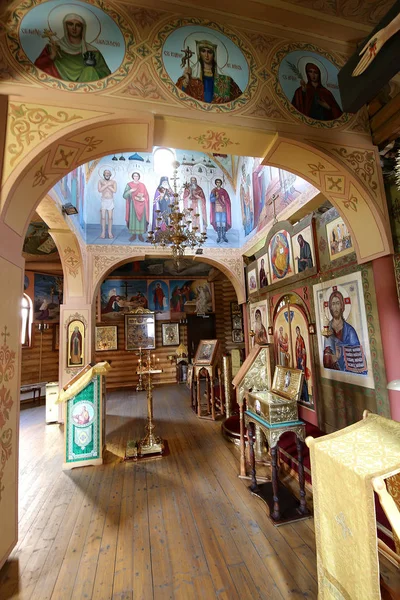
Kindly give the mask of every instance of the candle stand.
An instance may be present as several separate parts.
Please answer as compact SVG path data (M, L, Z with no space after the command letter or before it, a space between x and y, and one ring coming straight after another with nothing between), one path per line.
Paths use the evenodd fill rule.
M164 440L154 434L155 426L153 420L153 398L152 391L154 387L152 379L152 375L162 373L162 369L158 368L154 354L151 358L150 349L144 358L139 358L137 372L139 375L139 382L141 385L144 379L144 388L147 393L147 422L145 426L146 433L144 438L134 441L128 441L125 459L136 459L154 456L161 456L164 452L165 444Z
M139 379L138 383L136 387L136 391L142 391L146 388L143 387L142 374L142 359L143 361L142 353L142 349L140 346L139 351L138 367L137 374L139 375Z

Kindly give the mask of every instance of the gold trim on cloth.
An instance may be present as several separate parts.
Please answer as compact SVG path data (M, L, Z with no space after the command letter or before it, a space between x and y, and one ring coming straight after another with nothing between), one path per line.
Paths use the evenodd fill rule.
M56 402L58 404L66 402L77 395L81 391L88 385L92 378L96 375L104 375L111 369L111 365L107 361L103 361L98 363L83 373L81 377L76 381L66 390L61 390L59 394L58 398Z
M317 439L308 438L307 443L310 448L311 468L313 476L313 485L319 595L319 600L380 600L378 551L373 487L371 479L378 476L386 478L400 472L400 423L369 413L364 420L334 433Z

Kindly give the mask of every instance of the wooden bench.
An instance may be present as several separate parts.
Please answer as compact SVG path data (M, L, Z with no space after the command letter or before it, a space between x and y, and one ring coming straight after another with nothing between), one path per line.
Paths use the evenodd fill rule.
M36 400L39 405L40 404L41 392L42 384L31 384L29 385L21 386L20 390L20 394L24 394L31 393L33 394L33 397L25 398L24 399L20 398L20 402L23 403L32 401L36 402Z

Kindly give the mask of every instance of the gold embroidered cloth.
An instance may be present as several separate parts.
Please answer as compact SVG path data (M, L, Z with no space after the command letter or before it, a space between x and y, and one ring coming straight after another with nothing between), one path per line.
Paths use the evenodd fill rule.
M81 391L85 388L94 376L99 374L104 376L111 369L111 365L106 361L102 362L99 362L87 371L65 391L62 389L57 399L56 403L61 403L66 402L77 395Z
M366 419L337 432L311 441L310 446L316 533L319 600L377 600L381 598L379 584L379 572L374 495L371 479L379 475L385 478L400 472L400 423L370 413Z

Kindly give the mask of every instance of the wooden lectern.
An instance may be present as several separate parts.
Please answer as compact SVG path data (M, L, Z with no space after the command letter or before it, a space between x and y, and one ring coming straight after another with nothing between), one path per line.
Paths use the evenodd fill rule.
M63 469L71 469L77 467L103 464L103 449L105 442L105 376L111 367L108 362L101 362L94 365L88 364L63 388L56 403L65 403L65 421L64 428L65 454Z

